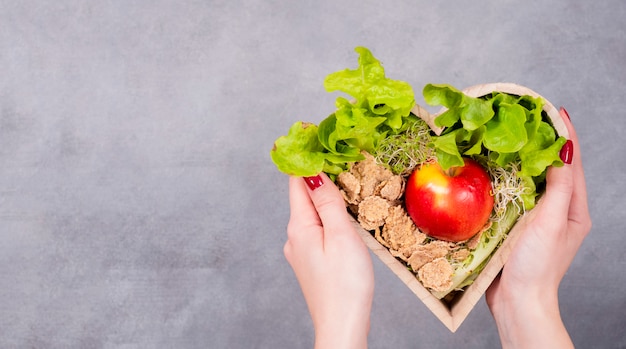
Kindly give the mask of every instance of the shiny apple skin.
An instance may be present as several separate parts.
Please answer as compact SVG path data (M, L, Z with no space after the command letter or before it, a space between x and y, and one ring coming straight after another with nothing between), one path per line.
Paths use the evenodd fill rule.
M411 174L407 183L405 195L405 204L408 213L418 228L424 233L437 239L456 242L467 240L480 231L486 224L493 209L494 202L490 177L484 168L474 160L464 157L464 166L451 168L445 171L435 162L425 163Z

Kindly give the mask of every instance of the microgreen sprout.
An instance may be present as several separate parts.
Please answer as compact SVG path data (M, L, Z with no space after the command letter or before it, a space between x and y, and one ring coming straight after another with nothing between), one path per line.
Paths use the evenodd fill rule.
M513 209L522 214L526 211L522 199L522 195L532 189L526 187L523 181L518 175L521 165L519 161L510 162L506 167L501 167L495 164L488 164L486 168L492 180L492 187L494 199L494 208L490 220L493 222L499 222L503 217L510 203Z
M393 173L398 175L407 176L420 164L435 159L435 149L431 146L432 142L431 130L427 124L421 119L416 119L408 125L407 131L397 134L388 136L380 141L379 145L375 153L377 163L387 166Z

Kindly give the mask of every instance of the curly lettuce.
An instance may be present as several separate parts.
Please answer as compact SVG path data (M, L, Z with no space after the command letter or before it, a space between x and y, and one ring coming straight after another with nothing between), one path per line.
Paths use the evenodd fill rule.
M381 140L392 134L400 133L407 128L411 110L415 104L414 93L409 83L387 78L382 65L367 48L358 47L354 50L359 54L358 68L339 71L328 75L324 81L324 87L329 92L339 91L347 94L353 98L338 97L336 101L336 111L321 122L319 126L298 122L292 125L288 134L277 139L271 152L271 158L281 172L296 176L313 176L323 171L333 176L345 171L348 163L363 159L362 151L373 153Z

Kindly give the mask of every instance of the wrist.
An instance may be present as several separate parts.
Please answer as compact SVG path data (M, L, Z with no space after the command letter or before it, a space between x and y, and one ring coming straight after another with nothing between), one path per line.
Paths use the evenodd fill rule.
M558 312L558 289L544 286L530 287L532 286L511 288L501 283L499 288L497 298L488 303L489 308L496 321L505 321L508 319L512 319L512 315L516 317L529 315L544 311L554 311Z
M574 347L561 319L558 301L558 289L537 288L535 289L519 289L512 292L504 292L499 303L488 305L494 317L502 343L503 348L563 348Z
M324 324L315 329L315 349L335 348L356 349L367 348L367 339L369 331L369 318L365 321L349 322L345 322L341 324L333 323Z

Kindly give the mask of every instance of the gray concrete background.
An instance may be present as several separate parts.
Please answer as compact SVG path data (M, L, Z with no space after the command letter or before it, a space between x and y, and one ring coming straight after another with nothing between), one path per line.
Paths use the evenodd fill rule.
M478 83L504 81L526 85L568 109L581 138L594 227L561 285L562 316L579 348L626 348L626 261L623 216L626 191L624 149L626 97L626 1L596 1L351 1L52 1L0 1L0 348L310 348L314 339L310 319L296 280L282 254L288 217L287 178L276 170L268 157L273 141L297 120L318 122L333 110L335 95L324 92L322 82L327 73L356 65L355 45L368 46L383 62L390 77L411 82L421 103L420 90L428 82L449 83L461 88ZM497 332L483 298L455 335L450 333L387 268L375 259L376 286L370 340L371 348L499 348Z

